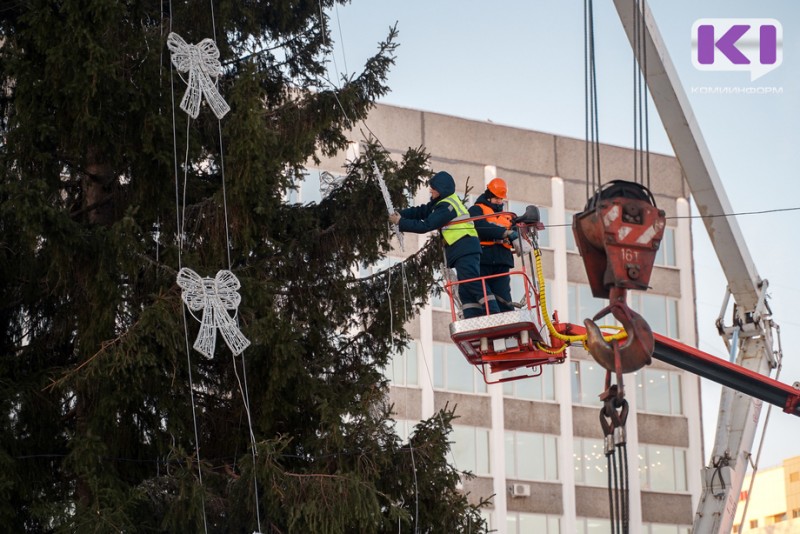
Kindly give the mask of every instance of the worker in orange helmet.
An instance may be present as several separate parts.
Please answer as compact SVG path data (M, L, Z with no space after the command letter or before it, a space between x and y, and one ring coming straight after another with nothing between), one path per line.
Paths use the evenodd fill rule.
M510 242L518 237L517 231L512 230L511 215L494 215L490 217L474 221L475 227L479 237L482 251L480 265L480 273L481 277L507 273L514 267L513 247ZM501 213L504 209L504 202L507 198L507 184L502 178L495 178L488 183L486 191L476 199L475 204L468 209L471 217ZM500 276L486 279L486 284L494 295L501 312L510 311L514 309L511 293L509 276Z

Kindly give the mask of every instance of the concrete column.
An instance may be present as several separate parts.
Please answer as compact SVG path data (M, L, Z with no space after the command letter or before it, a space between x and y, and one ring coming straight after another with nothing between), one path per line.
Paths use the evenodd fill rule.
M491 396L491 417L492 425L490 435L490 459L493 476L494 506L494 525L497 531L503 533L506 527L507 487L505 473L505 450L504 427L504 408L503 385L499 383L488 386L488 391Z
M434 414L434 389L433 391L434 378L432 328L432 306L429 304L420 311L419 364L421 396L421 419L426 419L430 417Z
M680 298L678 307L679 311L678 316L680 339L683 343L696 346L697 340L695 318L695 296L693 272L692 243L690 209L688 200L680 197L676 202L676 211L678 219L678 226L675 233L676 263L680 271Z
M560 407L560 423L561 433L558 444L559 478L562 484L562 494L563 510L561 532L570 533L577 532L575 492L575 481L573 465L573 428L571 382L571 367L568 359L564 364L555 367L555 395ZM565 191L563 179L554 176L551 180L552 206L549 211L549 228L545 229L550 235L550 244L554 252L554 279L552 285L552 294L547 294L548 311L559 310L560 316L566 318L568 305L568 285L566 239L567 223L565 215Z
M638 466L639 451L636 388L636 379L634 375L630 374L624 376L626 399L629 405L629 413L626 425L629 494L629 500L630 534L642 534L641 482L640 482Z
M497 173L496 166L492 165L484 165L484 185L488 185L491 180L497 177Z

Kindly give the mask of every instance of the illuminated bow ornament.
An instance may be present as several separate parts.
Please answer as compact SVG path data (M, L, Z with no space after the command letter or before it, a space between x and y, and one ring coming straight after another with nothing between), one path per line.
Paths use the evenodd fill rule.
M200 109L201 95L204 95L209 106L215 115L220 119L231 109L218 91L212 78L216 78L223 72L219 59L219 51L214 41L208 38L203 39L200 43L189 45L177 33L169 32L167 44L171 54L171 60L179 72L188 72L187 88L179 106L193 118L197 118Z
M216 342L216 330L219 330L223 338L235 356L241 353L250 345L249 339L245 338L232 317L228 314L228 310L236 311L241 300L240 296L237 291L240 287L240 282L230 270L220 270L214 279L207 277L203 278L191 269L183 268L178 273L177 283L182 289L182 299L192 312L202 311L201 327L193 347L199 352L209 358L213 356Z
M373 168L389 214L392 215L395 211L389 192L382 174L374 160L373 163ZM403 233L399 231L399 224L391 224L392 231L397 238L402 252L404 250L404 244Z

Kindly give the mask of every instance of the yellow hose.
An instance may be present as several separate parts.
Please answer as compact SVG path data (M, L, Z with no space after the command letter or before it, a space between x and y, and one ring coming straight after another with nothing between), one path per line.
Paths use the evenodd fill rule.
M536 346L539 351L552 355L557 355L565 352L568 345L566 344L562 345L559 349L553 349L544 345L541 343L537 342Z
M550 319L550 315L548 312L546 302L545 281L543 271L541 256L541 251L538 247L533 250L536 263L536 272L539 289L539 301L540 307L550 334L554 337L569 344L575 342L581 342L584 346L587 338L586 334L578 335L568 335L562 334L556 331ZM615 326L603 326L601 328L621 330L615 334L611 334L603 336L606 341L624 339L627 335L622 328ZM557 351L552 353L557 353L562 351Z

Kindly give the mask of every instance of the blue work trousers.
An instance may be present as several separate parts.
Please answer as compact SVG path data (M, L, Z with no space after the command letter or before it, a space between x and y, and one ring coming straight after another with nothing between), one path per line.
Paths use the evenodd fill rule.
M463 314L465 319L485 315L486 309L485 303L488 302L489 313L499 313L500 309L489 287L486 287L486 297L484 297L484 292L483 285L480 280L472 282L462 283L458 285L459 295L461 301ZM456 269L458 281L466 280L480 277L480 253L464 255L456 260L452 266Z
M510 277L509 275L486 279L487 286L496 299L500 312L513 311L510 282ZM507 274L510 269L507 265L494 265L480 264L480 276L488 276L498 274Z

